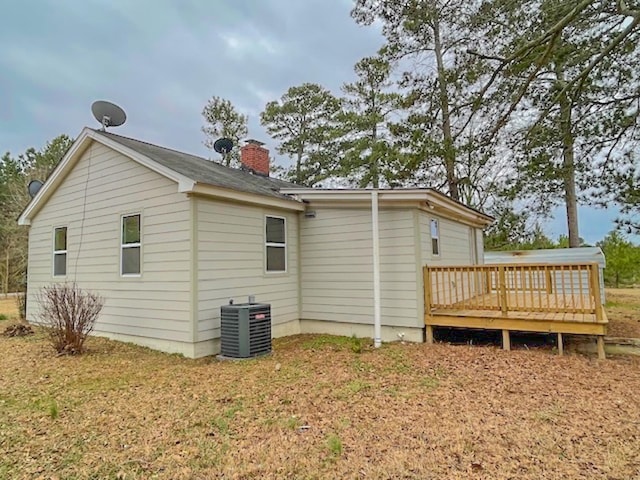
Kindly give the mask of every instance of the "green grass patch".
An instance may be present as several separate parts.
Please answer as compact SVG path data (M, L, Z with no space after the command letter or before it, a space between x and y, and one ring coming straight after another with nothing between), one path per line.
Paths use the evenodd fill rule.
M52 400L50 405L49 406L49 415L51 419L56 420L59 416L59 409L56 401Z
M219 415L212 419L210 423L212 428L220 435L227 435L229 432L230 425L227 417Z
M327 436L325 441L325 445L327 449L332 456L337 457L341 455L343 450L343 445L341 440L339 436L333 433Z
M420 379L419 385L429 390L435 389L435 388L439 387L440 383L439 379L435 377L428 375Z
M311 339L302 343L302 348L307 349L321 349L329 347L340 349L349 349L355 353L361 353L369 340L355 337L356 336L349 337L343 336L323 335L319 335Z
M8 320L9 318L9 316L5 314L0 314L0 321Z
M371 384L365 381L359 380L356 380L352 381L346 385L346 390L351 393L358 393L367 390L369 390L372 386Z
M301 419L296 416L289 416L285 421L285 426L286 428L291 430L295 430L302 426L302 422Z

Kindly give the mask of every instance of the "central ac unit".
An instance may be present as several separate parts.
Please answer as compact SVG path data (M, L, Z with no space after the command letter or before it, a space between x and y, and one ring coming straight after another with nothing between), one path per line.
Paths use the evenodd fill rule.
M246 303L244 304L230 304L221 307L221 356L229 358L250 358L270 353L272 345L271 340L271 308L270 304Z

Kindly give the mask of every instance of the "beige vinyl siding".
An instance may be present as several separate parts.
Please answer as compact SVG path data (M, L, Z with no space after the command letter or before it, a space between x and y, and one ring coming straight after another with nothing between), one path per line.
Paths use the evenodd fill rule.
M440 265L467 265L472 264L471 251L471 227L453 220L433 215L423 211L419 211L419 221L421 232L422 258L426 264ZM430 223L431 219L435 219L439 221L440 253L438 256L432 254ZM481 230L478 235L482 238Z
M302 319L373 324L373 295L372 232L371 211L367 209L343 209L315 208L316 218L301 218ZM417 264L415 244L414 218L412 209L392 210L380 210L381 296L382 324L390 326L420 326L417 310Z
M471 265L476 263L473 258L473 249L482 247L482 231L478 229L476 233L476 242L473 246L473 227L458 222L421 211L419 221L421 232L422 256L424 263L431 266L438 266ZM473 294L475 286L463 284L468 277L460 273L455 274L451 273L444 277L437 277L446 281L437 283L432 280L432 290L435 298L442 302L451 302L453 297L460 300ZM432 256L430 224L430 219L437 219L439 223L440 245L440 256ZM483 252L478 250L478 259L482 258Z
M178 341L192 341L190 316L190 245L189 241L190 209L188 196L177 192L177 184L101 144L93 143L31 222L30 232L28 274L28 316L30 321L36 321L38 307L35 297L40 288L53 282L76 281L81 288L99 293L106 301L96 327L96 333L132 335ZM141 213L141 277L120 277L121 215ZM67 226L67 276L52 278L52 233L55 226Z
M249 295L255 295L257 302L271 303L272 309L272 327L299 319L298 260L298 214L278 210L230 203L195 197L196 206L198 258L198 272L197 285L198 291L197 342L220 337L220 306L228 303L232 297L235 303L245 303ZM265 217L268 215L286 218L286 233L287 273L266 273L265 252Z

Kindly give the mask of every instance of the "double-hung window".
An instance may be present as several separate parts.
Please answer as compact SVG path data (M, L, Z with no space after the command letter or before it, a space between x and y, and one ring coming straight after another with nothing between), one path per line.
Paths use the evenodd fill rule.
M56 227L54 230L53 264L53 276L65 276L67 268L67 227Z
M431 223L431 232L432 254L436 256L440 255L439 232L439 225L438 220L432 218Z
M286 256L286 219L281 217L267 216L266 219L265 245L266 249L266 272L286 272L287 267Z
M139 276L141 272L141 218L140 214L122 216L121 224L121 276Z

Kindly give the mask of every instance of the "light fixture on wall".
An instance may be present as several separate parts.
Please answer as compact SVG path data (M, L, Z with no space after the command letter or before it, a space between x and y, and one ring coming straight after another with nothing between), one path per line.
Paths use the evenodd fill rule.
M305 211L305 215L304 213L305 218L315 218L316 216L316 212L312 210Z

